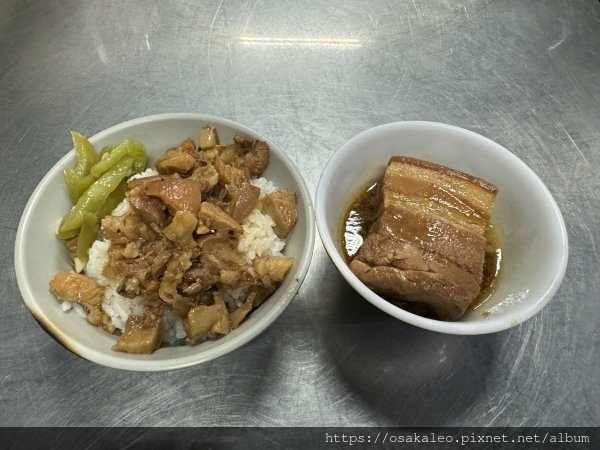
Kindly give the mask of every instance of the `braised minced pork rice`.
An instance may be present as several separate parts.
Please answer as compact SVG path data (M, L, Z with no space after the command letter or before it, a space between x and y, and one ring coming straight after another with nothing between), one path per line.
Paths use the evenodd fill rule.
M60 222L58 236L63 239L75 270L58 272L48 285L64 311L72 310L92 325L120 335L112 349L127 353L148 354L165 344L197 343L226 335L236 328L278 288L294 264L294 258L283 254L286 238L298 220L295 194L287 189L279 189L262 175L269 165L270 151L267 143L237 132L230 145L220 145L215 126L201 127L199 145L189 138L166 150L156 161L153 168L133 176L125 183L125 199L109 214L82 211L82 226L73 237L70 227L77 227L74 209ZM94 223L99 226L99 235L90 247Z
M122 280L106 278L101 272L108 261L108 250L110 246L110 241L104 240L96 240L89 251L89 259L84 269L85 274L95 279L105 287L102 309L110 318L112 323L118 331L122 331L130 315L143 315L143 307L138 299L130 299L119 294L117 290ZM245 254L246 260L250 265L256 256L280 256L285 246L285 240L278 237L273 229L274 223L271 217L255 208L242 224L244 232L239 241L238 250ZM181 318L168 309L163 316L163 323L165 327L164 342L172 344L187 337ZM239 307L244 297L245 288L227 289L224 298L231 308ZM251 180L251 183L261 189L261 198L277 190L276 186L270 181L263 177ZM74 302L64 301L61 308L65 311L72 310L79 316L85 319L86 314L82 306ZM123 215L131 210L128 200L124 199L111 214L115 216ZM144 173L131 177L136 178L157 175L155 169L147 169Z

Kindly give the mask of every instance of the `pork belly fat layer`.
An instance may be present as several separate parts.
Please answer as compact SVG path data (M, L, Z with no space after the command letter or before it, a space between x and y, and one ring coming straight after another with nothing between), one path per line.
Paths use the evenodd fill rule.
M482 234L491 215L497 188L478 178L447 168L435 170L443 166L404 157L396 157L391 160L385 172L382 187L383 204L384 208L392 204L401 205L431 213L447 220L460 227Z

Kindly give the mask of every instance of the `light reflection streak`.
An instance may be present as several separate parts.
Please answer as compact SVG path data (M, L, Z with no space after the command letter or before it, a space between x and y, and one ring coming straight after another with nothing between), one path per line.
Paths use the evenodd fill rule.
M283 38L269 37L253 37L241 36L239 40L241 44L249 46L264 47L327 47L350 48L357 48L362 46L362 42L358 39L348 38L299 38L287 37Z

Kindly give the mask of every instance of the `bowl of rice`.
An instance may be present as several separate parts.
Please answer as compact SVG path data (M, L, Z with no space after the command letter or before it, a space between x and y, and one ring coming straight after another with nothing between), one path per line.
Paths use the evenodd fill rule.
M212 116L188 113L168 113L139 118L116 125L89 138L89 142L98 150L125 140L135 140L143 143L147 156L146 171L133 177L140 184L145 177L156 177L155 164L165 153L187 139L197 143L202 127L213 126L222 144L234 142L239 134L267 145L269 150L268 166L258 176L251 176L252 192L260 192L261 200L275 192L287 191L293 199L297 216L291 229L282 236L271 217L258 207L245 213L236 236L236 257L247 260L251 268L253 260L271 258L292 261L275 287L249 312L244 312L242 321L221 334L209 333L195 339L189 340L190 321L183 315L167 309L161 317L161 346L144 354L114 349L125 333L126 324L143 313L144 306L135 295L126 295L123 280L104 270L111 253L111 241L101 232L89 249L89 259L83 267L76 267L63 241L57 238L57 225L73 206L63 178L66 170L73 168L76 161L76 151L72 150L56 163L36 187L22 214L15 243L15 269L18 283L24 302L37 321L56 339L74 353L92 362L114 368L139 371L157 371L184 368L215 359L241 347L266 329L285 309L297 293L305 277L312 257L315 235L314 211L309 191L299 171L285 152L263 136L236 122ZM65 274L64 285L76 291L78 271L87 278L91 278L101 289L95 308L104 321L103 326L92 326L88 304L58 298L50 283L59 274ZM230 313L242 307L246 290L238 288L220 289L220 298ZM201 217L194 227L193 237L210 243L210 236L220 225L204 226ZM132 209L126 198L110 215L116 220ZM194 262L196 271L202 270L201 262ZM168 276L166 272L159 277L159 281ZM191 282L184 288L194 290ZM206 295L217 289L212 285ZM231 272L223 270L222 277ZM198 303L197 309L206 307Z

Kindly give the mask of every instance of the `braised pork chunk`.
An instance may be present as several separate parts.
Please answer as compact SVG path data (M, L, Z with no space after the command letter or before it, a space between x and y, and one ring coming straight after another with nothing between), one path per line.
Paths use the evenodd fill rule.
M485 230L492 212L497 189L482 179L439 165L407 157L394 157L389 160L381 185L379 214L357 254L350 263L350 268L365 284L378 293L392 299L426 304L434 316L444 320L455 320L461 317L481 290L486 248Z

